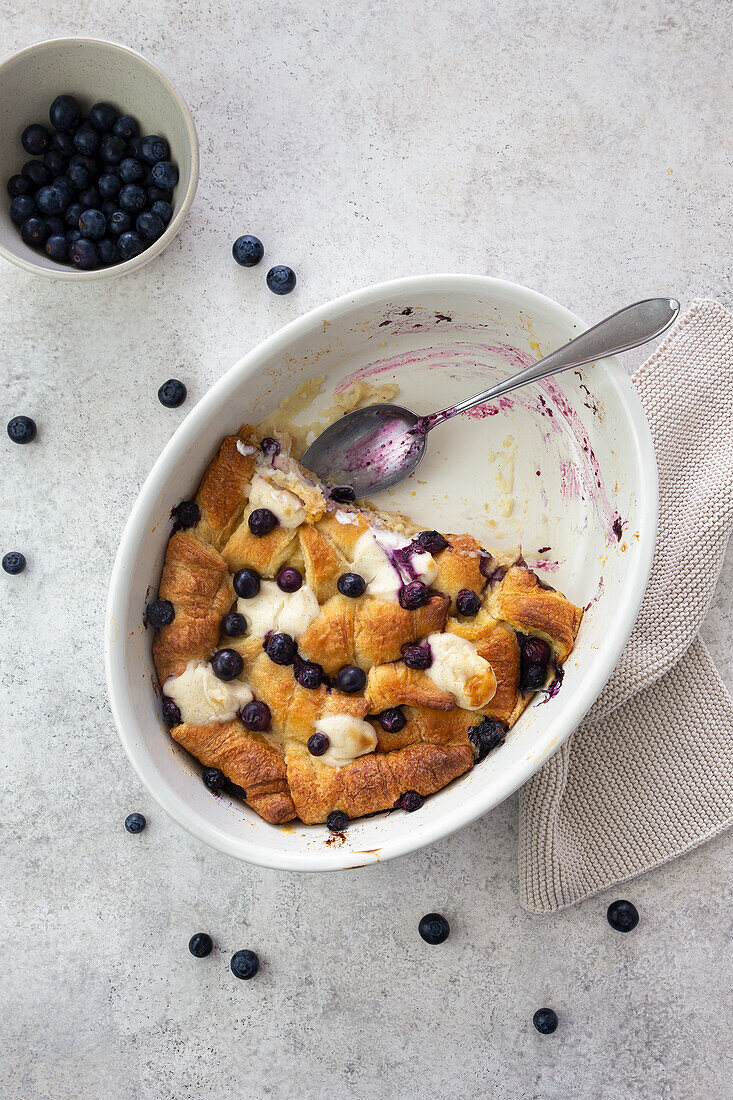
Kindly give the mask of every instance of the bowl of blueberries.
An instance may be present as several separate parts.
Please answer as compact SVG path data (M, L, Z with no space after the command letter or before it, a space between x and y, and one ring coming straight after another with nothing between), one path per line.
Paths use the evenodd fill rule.
M187 104L167 78L140 54L116 44L91 38L60 38L29 46L0 64L0 158L5 176L0 197L0 255L30 272L57 279L100 279L136 269L160 253L178 232L193 201L198 183L199 156L196 129Z

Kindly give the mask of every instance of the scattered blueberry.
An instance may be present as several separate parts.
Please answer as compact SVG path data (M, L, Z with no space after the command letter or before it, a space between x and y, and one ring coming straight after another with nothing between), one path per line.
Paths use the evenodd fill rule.
M11 575L17 575L24 571L26 567L26 558L21 552L7 552L2 559L2 567L5 572Z
M254 570L245 568L240 570L234 574L233 581L234 589L237 595L245 599L252 598L257 595L260 590L260 575Z
M415 610L423 606L429 602L430 598L430 590L423 582L415 580L403 586L399 593L399 602L402 607L407 610Z
M137 136L138 132L138 126L136 120L129 116L121 115L115 121L113 127L113 131L115 135L123 138L127 141Z
M125 827L128 832L134 834L142 832L146 826L146 819L142 813L130 813L125 820Z
M198 506L194 500L184 500L179 503L174 510L175 519L179 529L188 529L196 525L200 519L200 511Z
M285 566L279 570L276 580L278 587L283 591L287 593L292 593L298 591L302 586L303 580L302 575L299 570L293 567Z
M233 954L230 964L231 972L238 978L244 980L250 980L256 975L259 969L259 958L255 952L248 950L239 950Z
M277 518L268 508L258 508L251 513L248 519L248 526L253 535L261 537L265 536L271 532L277 524Z
M132 220L129 214L125 211L118 209L108 217L108 227L111 234L118 237L131 229L132 224Z
M91 270L97 266L99 258L97 248L93 241L80 237L69 246L68 255L70 260L73 265L83 270Z
M278 265L269 270L266 277L267 286L274 293L278 295L286 295L293 291L296 284L296 276L293 270L286 266Z
M165 160L161 160L154 165L152 169L152 180L154 185L163 189L173 189L178 182L179 176L178 169L169 161Z
M473 617L478 614L481 607L481 599L476 593L468 589L461 589L456 598L456 604L458 612L463 616L468 617Z
M35 188L39 188L45 186L51 182L52 176L50 172L41 161L31 160L23 164L22 175L28 179Z
M43 155L51 147L51 136L48 130L43 126L39 124L31 124L24 129L21 136L21 143L25 151L32 156L35 157Z
M350 598L357 598L363 595L366 590L366 584L363 577L355 573L345 573L338 578L337 585L338 591L343 595Z
M416 670L423 670L432 666L432 655L429 648L426 646L415 644L406 647L403 654L403 660L406 667Z
M336 685L339 690L348 694L353 694L360 691L364 688L366 681L366 675L364 671L357 666L344 666L338 673L336 679Z
M49 116L52 126L57 129L66 131L73 130L81 122L82 111L78 101L72 96L65 93L54 98L49 111Z
M323 669L321 665L314 662L302 662L295 668L295 679L302 687L311 690L317 689L323 681L324 677Z
M202 773L202 781L208 790L212 792L220 791L226 787L227 783L226 777L219 769L213 768L206 768Z
M7 188L9 195L13 198L22 195L26 195L31 189L31 181L19 174L10 177L7 184Z
M100 142L100 137L98 132L87 122L82 122L75 131L73 136L75 146L79 153L88 156L94 156L99 148Z
M329 831L333 833L342 833L347 827L349 823L349 818L347 814L342 811L335 810L329 813L326 820L326 824Z
M261 242L257 237L249 235L244 235L237 238L232 247L232 253L235 260L240 266L251 267L257 265L262 259L264 255L264 247Z
M541 1008L536 1011L533 1016L533 1024L537 1031L544 1035L552 1034L557 1029L558 1023L558 1017L556 1012L549 1008Z
M92 105L89 111L89 121L94 128L101 132L108 132L113 130L117 117L117 113L115 109L110 103L99 102Z
M449 547L449 542L445 539L443 535L436 531L423 531L416 537L421 549L431 554L435 554Z
M100 195L103 200L114 200L119 193L123 182L119 175L111 173L104 173L98 178L97 187Z
M271 712L269 707L263 701L253 700L242 708L240 712L240 718L244 727L252 731L262 731L267 729L270 724L271 718Z
M222 681L229 681L233 680L240 675L244 667L244 663L240 654L235 650L225 648L214 653L211 658L211 668L215 675Z
M414 812L422 807L424 803L424 797L416 791L406 791L395 801L394 809L402 809L405 813L410 813Z
M68 245L65 233L60 234L53 234L47 238L44 247L46 254L53 260L57 262L63 262L67 259L68 251Z
M36 423L29 417L23 415L19 415L12 418L7 425L7 433L11 440L18 444L27 444L31 442L35 439L37 431Z
M330 495L333 501L337 503L341 503L345 504L352 503L356 500L356 494L353 488L348 485L342 485L340 486L335 486L330 489Z
M42 247L48 235L48 228L46 224L42 219L33 216L26 219L21 226L21 236L24 242L30 246L36 248Z
M138 152L140 158L148 165L153 166L158 162L166 160L169 154L169 150L167 142L161 137L154 135L149 135L144 137L140 140Z
M483 760L492 749L503 743L506 733L505 727L499 722L493 719L485 718L468 732L468 737L473 747L474 761L477 763Z
M180 381L176 379L169 379L158 389L158 397L161 404L168 408L177 408L185 401L187 394L186 386Z
M197 958L203 958L208 956L211 952L213 948L213 941L209 934L202 932L197 932L189 940L188 948L191 954Z
M162 698L162 712L164 720L168 725L177 725L181 723L181 713L176 703L169 697L164 695Z
M121 233L118 239L118 254L122 260L128 260L133 258L145 250L145 242L139 234L132 231Z
M165 226L170 222L173 212L170 202L162 199L157 199L152 202L151 208L151 212L157 216ZM148 201L150 202L149 192L148 194Z
M175 609L169 600L158 599L148 604L146 610L146 620L148 624L155 628L159 628L169 625L174 621L175 615Z
M617 900L610 904L607 911L607 919L612 928L620 932L625 933L631 931L638 925L639 919L639 913L635 906L630 902L626 900Z
M294 659L296 650L295 642L291 636L285 633L273 633L267 638L265 646L265 651L270 659L275 663L281 665L288 665L292 663Z
M19 195L12 199L10 210L10 215L11 219L15 225L20 226L29 218L34 216L37 212L35 201L30 195Z
M308 739L307 744L307 748L310 754L317 757L324 755L328 750L330 746L330 740L327 735L319 732L314 732Z
M385 731L395 733L401 731L404 727L407 721L403 712L398 708L390 708L385 710L378 715L378 719L382 727Z
M247 620L244 616L236 612L231 612L222 619L222 632L229 637L239 637L245 635L247 628Z
M79 221L79 228L83 235L89 239L94 240L100 239L105 235L107 228L107 223L105 217L99 209L87 209L81 215Z
M443 943L449 937L450 927L448 921L442 915L435 913L430 913L422 917L419 923L418 930L420 935L427 944L436 945Z

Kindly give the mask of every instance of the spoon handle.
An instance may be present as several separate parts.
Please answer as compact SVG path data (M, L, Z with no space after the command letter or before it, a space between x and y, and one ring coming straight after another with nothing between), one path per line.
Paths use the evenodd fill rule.
M672 324L680 310L680 302L670 298L655 298L638 302L622 309L581 334L565 345L495 386L457 404L424 418L423 422L427 430L485 401L494 399L527 384L598 359L632 349L658 336Z

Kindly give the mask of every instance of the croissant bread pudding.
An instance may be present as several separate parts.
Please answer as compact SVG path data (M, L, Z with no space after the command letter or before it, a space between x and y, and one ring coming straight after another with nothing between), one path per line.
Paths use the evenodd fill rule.
M157 600L148 607L148 623L157 627L152 651L162 691L163 714L174 738L205 766L212 787L224 782L268 822L278 825L296 818L340 831L351 818L398 807L410 811L495 749L539 688L555 693L583 612L538 578L521 560L501 564L470 535L421 530L410 519L350 503L351 491L324 487L292 458L292 440L284 433L262 438L247 425L226 439L205 473L195 498L177 506Z

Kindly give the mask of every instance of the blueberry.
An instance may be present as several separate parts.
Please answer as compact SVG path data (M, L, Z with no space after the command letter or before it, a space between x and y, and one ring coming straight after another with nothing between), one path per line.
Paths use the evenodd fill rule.
M638 925L639 919L639 913L635 906L630 902L626 900L617 900L610 904L607 911L607 919L612 928L620 932L625 933L631 931Z
M98 132L87 122L82 122L74 132L74 144L79 153L88 156L93 156L98 150L100 143L100 137Z
M158 198L157 200L153 201L151 207L151 212L159 217L164 226L168 224L172 218L173 210L171 204L167 201Z
M417 540L421 549L431 554L435 554L449 547L449 542L445 539L443 535L436 531L423 531L417 536Z
M213 946L213 942L211 936L204 932L197 932L189 940L188 948L191 954L197 958L202 958L206 957L211 953Z
M82 158L76 163L70 162L66 175L67 182L77 191L83 191L90 186L93 176L88 166L83 161L87 158Z
M102 198L98 190L95 186L91 186L80 193L78 197L78 201L85 210L90 209L99 209L102 204Z
M52 260L62 263L67 261L68 257L68 245L65 233L60 234L53 234L46 239L44 247L46 253Z
M22 171L22 175L29 180L36 189L47 185L52 181L52 174L41 161L35 160L30 160L23 165Z
M132 220L129 214L125 211L118 209L108 217L108 227L111 234L118 237L131 229L132 224Z
M346 504L356 501L356 495L354 489L350 486L344 484L339 486L335 486L330 489L330 495L333 501Z
M128 141L128 155L135 158L139 158L139 152L142 139L138 136L133 136Z
M170 204L172 200L172 192L167 189L159 188L155 186L147 186L146 190L148 206L152 208L153 204L158 201L164 201Z
M141 212L138 216L136 222L136 228L138 233L145 239L149 241L153 241L159 238L165 232L165 225L160 217L151 211L147 210Z
M95 268L99 261L98 251L94 242L83 237L81 237L69 245L68 252L69 259L73 265L83 270L89 270Z
M72 134L65 131L58 131L52 134L51 143L51 148L70 158L77 152L75 147Z
M168 408L177 408L185 401L187 394L186 386L180 381L176 379L169 379L158 389L158 397L161 404ZM133 234L127 234L124 236L129 236Z
M247 620L244 616L236 612L231 612L223 618L221 628L223 633L230 637L239 637L245 635L247 628Z
M245 599L252 598L257 595L260 590L260 575L254 570L245 568L240 570L234 574L233 581L234 589L237 595Z
M11 575L17 575L24 571L26 567L26 558L21 552L7 552L2 559L2 567L5 572Z
M138 184L125 184L121 189L119 195L119 202L120 208L132 213L136 213L142 210L146 203L146 194L143 188Z
M138 133L138 126L136 120L130 116L122 115L115 120L113 127L113 131L116 136L124 138L128 143L131 138L135 138Z
M317 757L324 755L328 750L330 746L330 740L326 734L316 732L308 738L307 744L307 748L310 754Z
M158 162L166 160L169 154L169 148L167 142L161 137L154 135L149 135L144 137L140 140L138 153L140 159L150 166L154 165Z
M468 736L473 748L474 761L477 763L482 761L492 749L503 743L506 733L505 727L499 722L493 719L485 718L468 732Z
M244 980L250 980L256 975L259 969L259 958L255 952L248 950L239 950L233 954L230 964L231 970L235 977Z
M537 1031L544 1035L551 1034L557 1029L558 1023L558 1017L555 1011L549 1008L541 1008L536 1011L533 1016L533 1024Z
M295 656L296 648L294 640L289 634L283 633L272 633L267 639L265 645L265 651L270 659L275 663L281 665L287 665L292 664Z
M450 930L449 924L445 917L436 913L429 913L420 920L418 928L419 933L425 942L431 945L437 945L442 943L448 938Z
M468 589L461 589L456 598L456 606L460 615L467 617L473 617L478 614L481 607L481 599L476 593Z
M402 711L398 708L390 708L385 710L378 715L378 719L382 727L385 731L395 733L401 731L404 727L406 723L406 719Z
M299 570L293 567L285 566L279 570L276 580L279 588L286 593L292 593L298 591L302 586L303 580L302 575Z
M52 126L59 130L72 130L81 122L82 110L77 100L72 95L61 94L54 99L49 110L49 116Z
M9 195L13 198L22 195L26 195L31 189L31 182L24 176L17 174L10 177L7 184L7 188Z
M97 102L89 109L89 122L97 131L106 132L112 131L117 119L117 113L115 109L111 104L103 102Z
M526 664L522 661L520 684L520 690L524 693L537 690L543 686L547 678L547 667L539 664Z
M104 173L99 178L97 182L97 188L102 199L107 200L112 200L118 195L122 185L121 177L116 174L108 173Z
M257 265L264 256L264 248L261 241L257 237L249 235L244 235L237 238L232 247L232 253L235 260L240 266L251 267Z
M127 157L120 162L119 169L119 177L124 184L133 183L138 183L145 177L146 171L141 162L135 158Z
M19 226L30 217L34 216L37 212L35 201L30 195L18 195L12 200L10 208L10 215L11 219L15 225Z
M406 667L417 670L423 670L429 668L432 664L432 656L429 647L415 644L407 646L403 655L403 660Z
M344 812L336 810L328 814L326 821L327 828L333 833L342 833L347 827L349 823L349 816Z
M52 148L47 151L44 155L43 160L44 165L48 170L55 177L64 175L68 168L70 158L57 150Z
M336 679L336 685L339 690L348 694L353 694L360 691L364 688L366 681L366 675L362 669L357 666L344 666L338 673Z
M42 247L48 235L48 228L45 221L33 216L26 219L22 224L20 228L21 236L24 242L31 247L38 248Z
M146 610L146 622L153 627L158 628L172 624L175 617L175 610L172 603L167 600L158 599L148 604Z
M116 200L112 199L104 200L100 208L108 221L108 232L109 230L109 221L111 217L118 209Z
M7 433L11 440L18 444L27 444L31 442L36 438L37 428L35 421L29 417L23 415L19 415L12 418L7 425Z
M550 646L544 640L534 637L527 637L524 641L522 647L522 658L529 664L536 664L547 666L549 662L551 654Z
M405 813L410 813L414 812L422 807L424 803L424 797L416 791L409 790L403 793L396 801L394 805L394 809L402 809Z
M361 575L354 573L345 573L338 578L337 585L338 591L343 595L350 598L357 598L363 595L366 590L366 583Z
M114 263L117 258L117 249L116 242L109 237L105 237L97 242L97 247L100 263L106 265Z
M280 454L281 446L279 442L274 437L264 437L261 441L261 446L264 453L272 460Z
M429 602L430 598L430 590L423 582L415 580L403 586L399 593L399 602L402 607L407 610L415 610L423 606Z
M317 689L323 681L324 675L322 666L314 662L302 662L295 668L295 679L302 687L311 690Z
M229 681L233 680L239 676L243 670L244 664L243 660L240 654L235 650L225 648L214 653L211 658L211 666L212 670L217 677L223 681Z
M80 217L79 222L79 228L83 235L91 240L96 240L100 239L105 235L107 228L107 223L105 217L100 210L91 208L84 211Z
M220 770L215 768L207 768L202 773L201 777L204 784L209 791L214 792L220 791L226 787L227 783L226 778Z
M100 148L100 155L102 160L108 165L119 165L125 157L127 152L127 143L123 138L110 134L103 138Z
M168 725L177 725L181 723L181 713L176 703L170 697L163 695L162 700L162 712L164 720Z
M174 510L176 523L178 528L186 530L196 525L200 519L200 511L198 506L194 500L185 500L180 502Z
M40 156L46 152L51 146L51 136L48 130L43 126L39 124L31 124L24 129L21 136L21 143L25 151L32 156Z
M64 217L66 224L71 228L78 228L78 224L80 216L84 211L84 207L78 202L68 206L65 212Z
M284 295L288 294L294 290L296 283L296 276L293 270L287 266L279 265L271 268L267 273L266 280L268 288L274 293L278 295Z
M77 228L73 228L68 230L66 234L67 250L67 258L68 256L68 249L70 246L81 238L81 231Z
M53 215L45 218L46 224L49 231L49 236L58 235L65 236L66 228L65 219L58 215Z
M270 709L264 702L253 700L242 708L240 712L240 718L244 727L252 731L262 731L268 728L271 720L271 714Z
M138 255L145 250L145 242L140 235L132 231L121 233L118 239L118 254L123 261L131 259Z
M253 535L262 537L270 533L278 523L276 516L268 508L258 508L251 513L248 519L248 526Z
M142 832L146 826L146 818L140 813L131 813L125 820L125 827L128 832L134 834Z
M179 176L177 167L167 160L163 160L156 163L152 169L152 179L153 185L163 189L167 189L172 190L178 182Z

